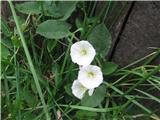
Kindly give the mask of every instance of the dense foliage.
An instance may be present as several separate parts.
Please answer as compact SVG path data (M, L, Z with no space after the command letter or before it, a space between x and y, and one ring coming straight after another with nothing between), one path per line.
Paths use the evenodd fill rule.
M125 67L121 68L113 62L107 60L106 58L112 43L112 38L110 32L110 27L114 24L121 12L110 18L112 12L117 6L116 2L104 2L101 9L97 11L96 7L98 3L97 1L88 2L80 1L39 1L37 2L28 2L18 3L13 5L11 1L9 3L12 13L8 21L1 18L2 35L1 44L1 77L2 81L1 85L2 107L2 116L3 120L42 120L46 119L59 120L63 119L66 120L122 120L143 119L148 120L152 119L159 120L158 113L160 109L150 105L149 103L160 104L160 99L157 95L160 90L160 78L157 73L160 72L160 65L153 65L149 64L160 54L160 49L156 49L153 53L143 58L136 61ZM90 96L86 93L82 100L77 99L72 93L71 88L72 82L76 79L79 67L79 66L71 61L70 52L70 48L72 44L81 40L87 40L93 45L96 50L96 55L93 64L98 66L102 69L104 81L98 88L96 88L92 96ZM133 68L132 66L140 62L141 65ZM107 18L113 19L106 26L105 22L110 20Z

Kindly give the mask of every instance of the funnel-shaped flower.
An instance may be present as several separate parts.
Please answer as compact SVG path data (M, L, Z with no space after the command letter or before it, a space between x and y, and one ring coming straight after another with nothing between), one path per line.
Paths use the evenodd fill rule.
M78 80L74 80L73 84L72 85L72 92L74 96L80 99L82 99L86 91L88 90L88 94L91 96L93 93L94 89L89 89L89 90L82 85Z
M71 53L70 53L72 61L75 63L77 63L79 65L85 66L90 64L94 58L96 54L95 50L91 44L87 41L82 40L82 41L77 42L72 45L71 48Z
M103 81L103 76L101 70L98 66L92 65L87 65L89 66L84 66L80 68L80 70L78 74L78 79L81 84L88 89L92 89L98 87Z

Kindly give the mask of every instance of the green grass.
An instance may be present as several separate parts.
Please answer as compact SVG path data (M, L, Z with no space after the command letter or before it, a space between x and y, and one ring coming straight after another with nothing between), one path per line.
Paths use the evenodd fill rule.
M43 105L44 110L46 117L47 120L51 120L50 119L46 105L46 103L45 103L41 88L39 82L38 76L34 67L31 57L26 44L25 39L19 24L15 10L13 5L11 1L9 1L10 7L15 21L18 32L20 36L21 41L26 55L29 65L31 71L34 79L35 81L36 87L38 91L41 101ZM16 61L15 62L16 64Z
M69 33L66 37L58 39L53 38L51 39L40 36L36 31L38 25L49 19L54 19L58 20L62 17L47 15L45 11L46 7L44 6L45 2L38 2L41 8L38 14L34 13L39 9L32 6L27 6L27 10L31 12L21 16L17 16L19 12L25 11L25 8L18 10L10 0L9 4L12 12L12 16L15 23L15 27L11 27L7 24L3 24L6 28L2 28L2 40L0 41L1 45L1 54L6 53L1 56L1 99L2 119L7 120L59 120L61 116L65 120L123 120L128 120L139 119L148 120L152 119L157 120L159 119L160 97L156 95L160 92L160 78L158 75L160 71L160 65L152 65L152 61L160 55L160 48L155 49L154 52L122 68L113 68L110 74L104 75L104 80L103 85L105 88L106 92L100 104L96 107L84 106L81 101L72 95L71 88L72 83L77 77L79 66L73 63L72 63L70 55L70 47L75 42L82 39L86 39L95 27L100 23L104 23L105 21L109 21L106 27L110 29L118 20L118 19L122 14L127 6L127 1L122 5L120 10L113 12L119 4L118 2L108 1L104 3L100 12L97 17L96 13L97 1L87 2L78 2L75 10L73 6L69 6L69 8L73 8L75 13L77 11L81 13L83 17L75 17L80 21L78 26L75 25L76 21L74 15L68 12L63 14L71 16L64 21L71 24L71 29L69 29ZM104 65L108 62L103 55L98 53L93 63L103 68ZM10 18L6 23L10 22L12 18ZM93 97L97 100L100 98ZM110 67L115 64L113 62ZM156 106L152 106L152 104L156 104ZM64 8L67 11L66 5ZM145 104L146 100L148 104ZM140 66L133 67L137 65ZM48 3L47 6L49 8ZM5 34L10 33L12 34Z

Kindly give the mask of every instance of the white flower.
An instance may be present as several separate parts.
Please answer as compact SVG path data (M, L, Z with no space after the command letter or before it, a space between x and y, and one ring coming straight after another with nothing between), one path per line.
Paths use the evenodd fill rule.
M92 89L98 87L103 81L103 76L101 70L98 66L92 65L87 65L89 66L84 66L80 68L80 70L78 74L78 79L81 84L88 89Z
M72 92L74 96L80 99L82 99L86 91L88 90L89 97L90 96L93 94L94 90L95 89L89 89L89 90L82 85L78 80L74 80L73 84L72 85Z
M77 42L72 45L71 48L71 53L70 53L72 61L75 63L79 64L77 65L81 65L85 66L90 64L94 58L96 54L95 50L91 44L87 41L82 40L82 41Z

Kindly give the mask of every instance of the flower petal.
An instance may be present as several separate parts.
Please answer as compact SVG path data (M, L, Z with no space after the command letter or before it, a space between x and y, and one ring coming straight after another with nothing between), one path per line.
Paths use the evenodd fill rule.
M91 44L87 41L82 40L82 41L77 42L72 45L71 48L71 53L70 53L72 61L75 63L77 63L79 65L83 65L85 66L90 64L93 60L96 54L95 50Z
M73 84L72 85L72 92L74 96L80 99L82 99L82 98L84 94L87 90L88 89L84 87L78 80L74 80Z
M103 81L103 76L101 70L98 66L92 65L87 65L89 66L84 66L80 68L80 70L78 74L78 79L81 84L88 89L92 89L98 87Z

